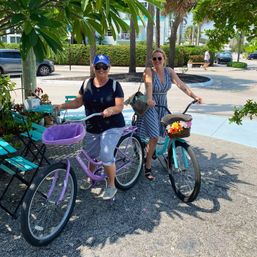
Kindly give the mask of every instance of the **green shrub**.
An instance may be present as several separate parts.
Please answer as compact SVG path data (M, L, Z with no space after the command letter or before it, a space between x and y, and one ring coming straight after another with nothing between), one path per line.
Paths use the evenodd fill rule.
M55 54L53 53L46 57L54 61L55 64L70 65L89 65L90 55L90 48L88 45L78 44L65 44L62 53ZM102 53L110 56L111 62L113 66L129 66L129 55L130 47L128 43L123 45L97 45L96 49L96 53ZM204 52L207 50L206 46L177 46L176 50L174 63L175 67L182 66L186 65L188 61L190 56L195 55L202 56L203 61ZM145 65L147 47L145 43L141 42L137 43L136 50L136 65L140 67L144 67ZM4 44L6 48L19 48L19 44ZM169 56L169 45L165 45L161 47L165 52L167 56Z
M247 67L247 63L241 62L230 62L226 64L228 65L226 66L230 67L239 68L246 69Z
M4 43L3 46L0 46L7 49L19 49L20 48L18 43Z

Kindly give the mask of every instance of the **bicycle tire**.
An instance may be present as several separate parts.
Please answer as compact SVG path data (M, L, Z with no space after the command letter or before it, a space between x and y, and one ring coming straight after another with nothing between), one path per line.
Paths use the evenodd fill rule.
M141 141L137 135L132 135L128 135L122 136L118 143L114 153L116 161L116 169L118 170L121 166L126 165L121 171L117 172L115 180L116 187L122 190L127 190L134 186L138 179L142 170L143 162L143 150ZM126 150L126 155L124 154L124 150ZM126 147L127 144L127 149Z
M177 158L178 163L179 167L176 169L173 161L172 144L170 144L168 152L168 164L169 178L171 182L172 187L175 193L182 201L186 203L194 201L198 195L200 190L201 182L201 177L200 168L198 162L194 153L192 147L185 142L183 142L176 140L175 143ZM185 167L185 162L188 162L188 167ZM183 157L186 158L187 161L183 161ZM184 151L184 155L182 157L182 151Z
M37 175L32 182L27 192L22 205L21 214L21 231L26 241L32 245L37 246L43 246L48 244L56 238L61 233L69 219L74 208L77 192L77 180L74 171L70 169L66 191L63 200L58 203L58 200L63 187L64 178L67 172L66 169L67 165L64 163L57 163L52 165L51 165ZM54 188L50 187L54 185Z

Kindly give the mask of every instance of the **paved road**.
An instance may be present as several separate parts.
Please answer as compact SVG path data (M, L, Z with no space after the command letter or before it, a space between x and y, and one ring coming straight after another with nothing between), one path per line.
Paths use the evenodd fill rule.
M179 201L172 190L165 171L156 160L154 164L154 171L157 177L156 181L151 183L147 181L142 177L134 188L126 192L118 192L116 201L112 206L96 198L100 191L100 187L89 191L80 190L74 214L61 236L48 246L40 249L29 246L21 236L19 228L19 221L14 221L0 210L0 244L2 256L40 256L44 257L53 256L125 256L164 256L241 257L256 256L257 250L257 221L256 217L257 183L257 165L257 149L208 136L193 134L189 139L195 150L201 167L202 175L202 185L200 195L194 203L187 205ZM206 72L198 68L188 71L194 74L204 74L211 77L215 83L208 88L195 87L194 91L205 98L205 105L198 105L191 110L198 115L209 114L215 114L222 118L231 116L233 105L242 103L249 97L256 99L256 86L257 78L255 69L243 71L221 67L210 67ZM51 97L54 102L60 102L64 95L73 94L78 90L80 82L72 81L51 80L39 79L39 84ZM174 88L168 99L172 109L178 111L183 109L189 99ZM137 86L123 84L126 95L132 93ZM77 74L81 73L81 67L77 67ZM69 72L63 67L66 77ZM203 121L203 126L210 121ZM257 138L253 136L252 141Z
M241 106L248 98L257 100L257 61L252 61L247 61L250 68L249 70L245 70L229 68L223 65L216 65L210 68L206 71L200 68L191 68L187 73L206 76L211 78L211 82L204 83L190 84L196 94L202 96L204 100L204 104L200 105L195 105L189 110L194 119L193 133L209 136L257 148L257 140L250 140L257 137L257 120L251 121L247 119L243 122L243 126L238 126L234 124L229 124L228 119L233 113L234 106ZM68 66L56 66L56 72L49 77L38 77L38 85L43 88L46 93L48 93L53 103L59 103L63 101L65 95L76 95L82 82L82 77L89 75L89 66L72 66L70 71ZM174 85L168 95L169 103L169 108L174 112L181 112L188 103L191 100ZM140 83L134 83L122 82L126 98L137 90ZM124 73L128 72L128 67L112 67L111 73ZM21 100L20 95L18 90L16 93L17 102ZM15 80L19 88L20 78L15 78ZM138 71L142 71L144 68L138 68ZM182 72L178 67L177 72Z

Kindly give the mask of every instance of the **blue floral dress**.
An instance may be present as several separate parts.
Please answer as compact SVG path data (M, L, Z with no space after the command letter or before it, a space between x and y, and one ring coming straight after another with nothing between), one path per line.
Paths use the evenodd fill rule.
M144 139L148 138L152 138L161 136L162 138L165 134L164 131L164 127L160 123L160 121L163 116L167 114L167 112L164 108L156 107L152 107L147 110L143 116L138 118L136 122L137 129L137 133L140 137ZM168 68L164 68L164 83L162 84L156 72L152 70L153 84L153 99L157 105L162 105L167 107L167 91L171 88L172 82L171 76Z

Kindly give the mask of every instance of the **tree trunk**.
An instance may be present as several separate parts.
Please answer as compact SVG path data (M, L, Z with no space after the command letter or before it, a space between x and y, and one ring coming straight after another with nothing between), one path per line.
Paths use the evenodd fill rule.
M36 58L34 53L33 48L31 48L28 53L26 60L22 60L22 83L24 92L25 98L33 93L34 93L36 86Z
M135 73L136 71L136 34L135 29L134 22L132 18L130 18L130 29L131 27L130 34L130 54L129 69L129 73Z
M182 40L183 28L183 20L179 25L178 29L178 33L177 44L180 45L182 44Z
M93 66L93 61L96 54L96 41L94 40L95 41L91 44L90 45L90 77L93 78L95 76Z
M241 47L243 35L241 31L239 38L238 47L238 48L237 62L239 62L240 61L240 57Z
M169 40L169 56L168 65L172 68L174 68L175 58L176 41L177 37L177 33L178 27L181 22L184 19L179 16L175 16L175 19L173 23L172 22L171 33Z
M192 36L193 28L192 25L190 30L189 37L189 45L192 45Z
M195 40L195 25L192 25L192 45L195 45L195 42L194 44Z
M198 24L197 35L196 44L198 47L200 43L201 33L201 24Z
M156 44L157 48L160 48L160 9L158 8L156 8Z
M146 67L150 67L152 64L151 57L153 49L153 22L151 22L148 18L147 27L147 52L145 65ZM148 12L149 12L151 17L154 17L154 7L153 5L149 3L148 8Z

